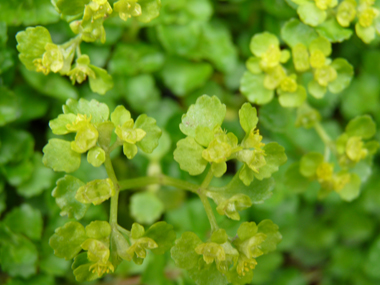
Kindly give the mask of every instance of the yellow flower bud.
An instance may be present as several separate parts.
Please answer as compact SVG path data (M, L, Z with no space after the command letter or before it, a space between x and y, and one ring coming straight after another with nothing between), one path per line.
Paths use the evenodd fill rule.
M355 19L356 13L356 1L354 0L345 0L339 5L336 18L339 24L344 27L348 27L353 20Z
M309 56L308 51L306 46L301 43L298 43L298 44L294 46L292 50L293 60L294 65L296 70L300 72L303 72L309 69L310 68L309 61Z
M323 162L318 166L318 167L316 171L317 177L319 181L328 181L332 179L333 173L333 166L331 163Z
M336 70L332 67L328 65L326 65L321 68L317 68L315 71L314 76L315 80L322 86L326 87L329 83L333 81L337 78L337 74Z
M278 65L281 59L282 53L281 55L281 51L278 45L276 45L272 44L265 53L262 54L261 59L260 65L265 72L268 68L272 68Z
M372 7L365 7L359 14L359 24L363 27L369 27L373 24L373 20L378 16L378 10Z
M364 148L363 149L364 143L361 137L355 136L348 138L348 140L346 146L346 154L348 158L355 162L358 162L363 159L368 155L368 150Z
M311 51L310 60L310 65L314 68L321 68L325 65L326 61L326 57L322 51L320 50L316 50L312 52Z
M298 86L296 81L293 77L287 76L281 82L280 87L282 91L287 92L293 93L293 92L297 91Z

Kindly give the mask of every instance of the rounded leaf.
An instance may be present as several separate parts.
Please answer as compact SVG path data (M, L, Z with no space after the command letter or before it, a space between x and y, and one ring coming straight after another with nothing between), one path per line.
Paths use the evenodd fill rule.
M240 82L240 91L251 103L255 103L260 105L269 103L273 99L274 95L274 91L264 88L264 82L265 74L253 74L247 71L244 74Z
M81 161L81 154L76 152L72 150L70 142L64 140L58 139L50 139L47 145L43 149L44 156L43 157L43 161L44 165L49 167L56 171L63 171L67 173L73 172L79 168Z

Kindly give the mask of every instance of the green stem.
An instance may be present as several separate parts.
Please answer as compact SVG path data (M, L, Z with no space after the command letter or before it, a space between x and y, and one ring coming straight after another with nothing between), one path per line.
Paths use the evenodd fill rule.
M320 123L316 123L314 127L317 133L324 143L325 145L324 161L329 161L330 156L330 152L331 150L334 154L335 153L335 149L332 140L323 127Z
M117 228L121 233L127 235L125 236L130 236L130 231L127 230L119 225L117 225Z
M120 188L116 175L114 171L109 153L108 151L106 154L106 159L104 164L107 172L108 177L111 179L115 187L115 195L111 197L110 214L110 219L109 221L111 226L117 226L118 203L118 201Z
M157 176L149 176L129 179L123 180L119 182L120 191L145 187L149 185L156 184L176 187L176 188L190 191L196 194L200 186L183 180L174 178L164 175L159 175Z
M201 200L207 215L209 221L211 226L211 231L213 232L217 230L219 228L217 224L216 219L212 210L211 206L205 193L205 192L211 181L213 177L213 173L211 169L210 169L207 174L199 189L198 190L198 194Z

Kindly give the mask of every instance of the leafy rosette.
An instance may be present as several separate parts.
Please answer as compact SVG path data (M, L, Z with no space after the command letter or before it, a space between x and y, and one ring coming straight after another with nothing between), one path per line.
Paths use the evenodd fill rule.
M306 24L314 27L319 25L323 23L326 19L329 11L330 10L338 5L338 0L291 0L298 5L297 12L301 20Z
M172 257L180 268L186 269L196 284L226 284L230 282L234 284L246 284L251 282L253 275L253 270L257 263L256 258L261 255L266 254L276 249L276 245L282 239L281 235L278 231L278 227L269 220L264 220L258 226L253 222L246 222L241 225L238 230L237 236L231 239L226 233L224 229L220 229L215 231L207 242L202 242L193 232L185 232L176 242L174 246L171 250Z
M267 104L273 99L275 89L279 97L279 102L284 107L298 107L306 100L306 91L304 87L297 83L297 78L296 74L288 74L286 69L282 64L286 63L290 58L290 54L289 50L280 50L280 42L276 36L267 32L256 34L251 40L250 45L250 49L254 56L249 58L246 64L248 70L243 76L241 80L240 92L247 97L250 102L260 104Z

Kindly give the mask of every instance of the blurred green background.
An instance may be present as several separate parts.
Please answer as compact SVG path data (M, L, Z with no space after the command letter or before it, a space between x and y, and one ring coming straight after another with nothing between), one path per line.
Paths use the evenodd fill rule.
M103 96L92 93L87 83L72 86L69 80L56 74L45 75L26 70L18 59L15 35L28 26L44 25L50 32L55 43L62 43L74 36L67 22L60 20L49 0L0 0L0 284L15 285L75 284L70 262L55 257L47 242L55 228L64 224L68 218L59 216L60 210L51 195L56 180L64 175L43 167L41 160L43 147L53 135L48 126L49 120L58 116L65 101L70 98L94 99L107 103L111 110L121 103L136 116L142 112L154 117L165 133L161 140L164 156L159 162L165 174L196 182L202 178L192 177L181 171L172 154L176 143L183 136L178 127L182 114L201 94L216 95L227 105L227 115L224 127L242 137L237 115L241 104L247 100L239 92L239 81L245 69L245 62L250 55L249 42L254 33L268 31L279 36L281 26L292 17L298 17L295 10L284 0L163 0L159 17L148 24L142 24L132 20L125 22L112 18L105 21L107 40L105 44L95 43L81 45L82 52L88 54L93 64L107 69L114 79L114 88ZM277 251L259 258L252 284L292 285L315 284L351 284L355 285L380 284L380 181L379 156L375 157L373 168L358 165L363 183L360 197L350 203L344 202L335 194L322 201L317 199L318 183L311 184L305 192L299 193L287 183L285 174L290 164L309 151L323 152L324 146L315 131L295 127L295 110L282 108L276 100L259 108L259 128L266 141L278 141L285 149L289 161L275 174L276 186L271 197L262 204L242 212L242 220L259 222L268 218L278 225L283 237ZM354 35L346 42L334 45L332 58L343 57L354 66L355 76L349 88L337 95L329 93L320 101L308 96L309 103L320 111L323 117L323 124L333 139L341 133L348 121L358 115L369 113L379 125L380 119L380 61L379 38L367 46ZM209 224L200 200L187 193L168 187L153 189L153 195L130 191L121 193L119 210L120 224L128 228L135 221L148 225L159 219L165 220L174 226L178 236L185 231L191 230L204 239L209 232ZM175 266L169 253L163 256L149 256L141 267L124 261L113 275L109 275L93 284L193 284L186 274ZM119 153L114 153L113 159L118 178L144 176L155 162L154 158L139 154L129 162ZM91 167L84 158L80 168L73 175L85 182L106 177L105 169ZM95 219L108 220L108 202L98 206L91 206L83 220L86 224ZM215 213L219 223L228 231L235 232L240 222L232 221ZM234 173L235 164L228 166L230 176Z

